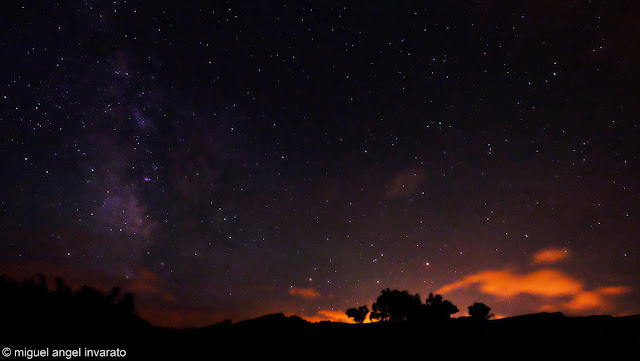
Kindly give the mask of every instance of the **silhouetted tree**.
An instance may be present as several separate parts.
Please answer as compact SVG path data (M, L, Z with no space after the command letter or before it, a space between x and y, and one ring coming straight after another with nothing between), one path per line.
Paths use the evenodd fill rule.
M490 313L491 308L486 305L482 303L474 303L474 304L468 307L468 312L471 318L475 320L487 320L494 315Z
M121 300L117 303L125 313L133 314L135 311L134 302L134 298L133 294L128 292L129 293L125 293Z
M74 292L67 286L62 278L56 278L54 287L49 289L44 275L40 274L35 277L21 282L15 282L0 274L0 298L2 305L0 316L4 330L11 330L12 337L19 339L36 335L65 339L72 335L76 337L89 337L100 338L95 334L102 334L121 335L134 332L141 327L147 327L148 323L135 313L133 298L131 293L120 296L121 290L116 286L109 293L105 293L95 288L88 286L83 286Z
M116 303L117 300L120 295L121 291L122 290L118 287L113 287L110 293L106 295L108 303L112 304Z
M442 296L438 294L434 295L430 292L429 296L425 302L426 317L432 320L444 320L449 319L452 314L459 312L458 308L454 304L447 300L443 300Z
M370 316L371 320L377 320L397 322L398 321L408 321L416 318L420 311L422 305L419 294L412 295L407 291L391 290L388 288L384 290L383 289L381 294L377 299L376 303L372 304L372 311Z
M37 275L38 281L38 286L44 291L48 291L46 276L42 273L40 273Z
M350 318L353 318L355 322L359 323L363 323L369 311L368 307L365 305L357 308L350 308L346 311L346 315Z
M60 277L56 277L55 279L56 285L56 293L59 294L70 295L71 293L71 288L65 284L64 279Z

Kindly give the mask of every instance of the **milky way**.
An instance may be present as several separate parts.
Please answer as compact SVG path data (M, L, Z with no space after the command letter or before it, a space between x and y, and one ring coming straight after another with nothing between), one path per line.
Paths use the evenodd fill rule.
M226 319L240 320L277 311L312 319L346 320L345 309L371 303L387 287L425 295L437 291L457 305L462 316L473 302L486 302L498 317L550 310L573 314L630 314L640 312L638 300L639 135L637 18L640 8L633 2L569 2L543 1L521 5L446 1L412 5L360 2L193 2L69 1L50 3L8 1L1 4L0 151L3 162L0 213L0 271L21 279L40 273L106 288L117 285L135 292L138 311L156 325L201 326Z

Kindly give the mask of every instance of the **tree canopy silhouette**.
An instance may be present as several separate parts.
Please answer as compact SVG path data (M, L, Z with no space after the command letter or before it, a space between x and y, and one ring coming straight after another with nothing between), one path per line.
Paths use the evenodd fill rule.
M407 291L391 290L387 287L380 295L372 306L372 311L370 317L372 321L375 320L395 322L402 321L440 321L450 319L451 315L459 312L458 308L448 300L444 300L441 295L434 295L430 293L424 304L421 302L419 294L412 295Z
M148 323L135 313L134 298L132 293L121 294L120 288L114 287L109 293L105 293L96 288L86 285L79 288L74 292L65 282L62 278L56 278L54 287L48 288L47 280L42 273L34 278L19 282L13 281L4 275L0 275L0 295L3 305L0 315L3 322L3 326L12 331L14 335L32 334L36 330L42 333L52 333L61 337L66 332L74 332L84 337L89 335L93 332L121 332L125 330L133 332L138 326L146 327ZM79 330L92 330L83 333Z
M370 316L371 320L391 321L392 322L414 320L419 313L422 305L419 294L413 295L407 291L391 290L388 288L383 290L377 300L372 306L372 311Z
M459 312L458 308L454 304L447 300L443 300L442 296L438 294L434 295L430 292L429 296L425 302L426 306L426 314L428 318L435 320L444 320L449 319L452 314Z
M350 308L346 311L346 315L350 318L353 318L355 322L359 323L363 323L369 311L368 307L365 305L357 308Z
M474 304L468 307L468 312L471 318L475 320L487 320L494 315L490 313L491 308L486 305L482 303L474 303Z

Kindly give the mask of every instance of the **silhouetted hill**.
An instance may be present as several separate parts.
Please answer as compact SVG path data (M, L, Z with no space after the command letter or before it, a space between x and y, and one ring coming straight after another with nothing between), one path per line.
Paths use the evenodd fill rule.
M310 323L301 318L293 316L292 317L288 317L281 313L276 313L255 318L239 322L232 325L233 329L239 330L243 329L248 330L254 330L266 328L277 329L294 329L307 326Z
M640 314L636 315L633 315L621 316L618 318L624 319L628 319L633 320L640 321Z
M564 314L560 312L555 312L551 313L547 312L539 312L541 313L536 313L520 315L513 316L505 318L493 320L498 323L507 322L513 323L514 322L545 322L556 321L561 320L567 318Z

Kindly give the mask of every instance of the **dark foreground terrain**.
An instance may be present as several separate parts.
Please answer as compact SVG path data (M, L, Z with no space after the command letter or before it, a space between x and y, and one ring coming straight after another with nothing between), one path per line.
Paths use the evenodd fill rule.
M570 318L558 313L542 313L476 323L469 319L452 319L445 323L422 325L378 323L366 324L349 324L325 322L311 323L299 318L276 314L236 323L226 322L199 329L178 330L153 327L140 320L130 320L124 323L104 326L82 322L49 324L3 324L1 333L8 336L2 338L2 347L8 346L14 349L102 349L125 349L127 359L152 359L168 357L180 359L200 358L211 359L232 356L276 356L280 359L296 359L313 356L331 357L336 356L427 356L436 353L466 356L495 354L510 357L529 355L566 356L588 355L592 352L603 352L610 355L619 354L636 349L640 343L640 316L623 317L597 316Z
M379 322L364 324L351 324L326 322L310 323L298 317L275 314L235 323L228 321L202 328L177 330L152 326L135 312L133 294L124 294L116 287L106 293L85 285L74 292L60 279L56 279L54 287L49 287L44 276L19 283L0 275L0 347L6 359L80 359L90 353L88 359L109 358L177 360L264 357L281 359L367 357L377 359L391 357L433 358L446 356L465 359L488 355L494 358L518 359L536 356L551 358L603 355L609 358L634 352L640 344L640 316L614 317L609 316L567 317L560 313L541 313L488 321L461 318L436 321L407 323ZM54 357L54 350L77 351L73 354ZM96 356L93 350L106 352L108 357Z

